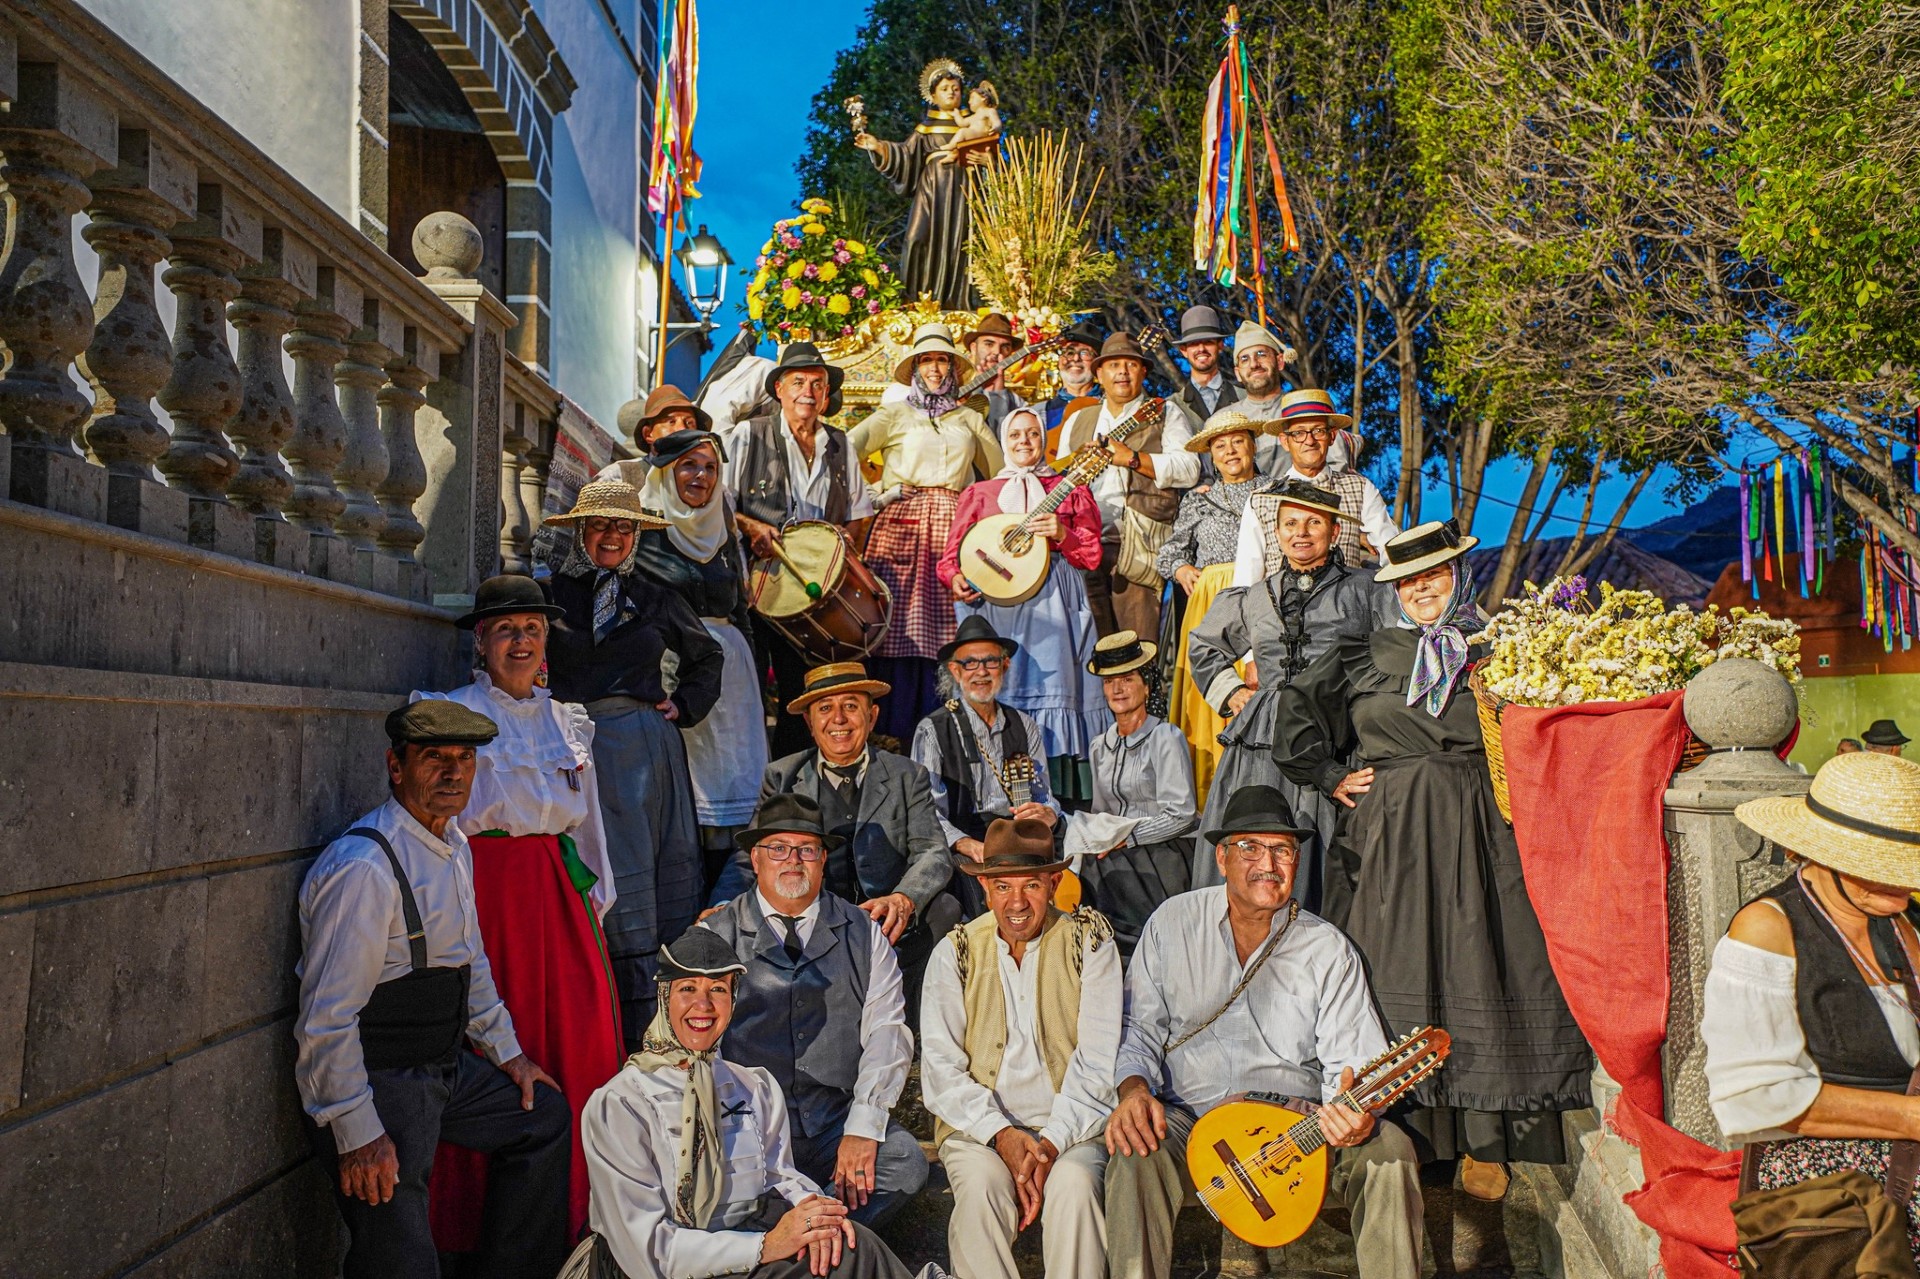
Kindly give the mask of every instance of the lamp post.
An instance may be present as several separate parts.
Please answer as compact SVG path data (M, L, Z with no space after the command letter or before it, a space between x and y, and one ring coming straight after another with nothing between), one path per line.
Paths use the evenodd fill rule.
M712 235L705 224L701 224L696 233L686 238L673 256L681 263L686 293L700 317L695 321L668 322L665 326L667 337L656 374L656 384L664 384L666 353L673 344L690 333L706 334L720 327L711 319L724 302L732 259L718 238Z

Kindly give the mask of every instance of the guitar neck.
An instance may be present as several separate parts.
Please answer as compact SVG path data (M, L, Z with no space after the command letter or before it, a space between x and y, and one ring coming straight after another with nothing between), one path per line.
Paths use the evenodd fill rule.
M1302 1155L1309 1154L1326 1144L1326 1139L1321 1127L1318 1113L1305 1117L1287 1130L1286 1137ZM1341 1105L1366 1114L1366 1108L1350 1089L1337 1095L1326 1105Z

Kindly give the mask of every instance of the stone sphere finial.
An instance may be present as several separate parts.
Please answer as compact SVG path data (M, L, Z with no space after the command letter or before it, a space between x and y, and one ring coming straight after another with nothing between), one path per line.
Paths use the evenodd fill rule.
M1791 735L1799 714L1797 698L1789 681L1767 664L1748 658L1726 658L1709 665L1687 683L1683 703L1685 718L1693 733L1712 748L1772 749Z
M621 435L638 443L637 433L641 417L645 414L646 398L633 398L622 405L617 414L616 425Z
M417 223L411 236L411 246L416 259L426 271L426 278L436 280L473 279L484 257L484 244L480 231L469 219L453 211L439 211L426 216Z

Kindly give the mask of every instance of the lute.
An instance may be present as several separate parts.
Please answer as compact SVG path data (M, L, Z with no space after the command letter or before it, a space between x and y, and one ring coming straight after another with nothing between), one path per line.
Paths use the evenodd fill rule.
M1258 1247L1278 1247L1302 1236L1312 1223L1324 1200L1329 1165L1327 1144L1317 1115L1304 1115L1287 1107L1276 1094L1248 1093L1229 1098L1197 1119L1187 1143L1187 1165L1203 1206L1235 1236ZM1356 1083L1330 1102L1375 1115L1441 1067L1450 1050L1450 1036L1442 1029L1427 1026L1410 1033L1357 1073Z
M1006 758L997 773L1007 794L1010 810L1017 810L1023 805L1034 801L1033 784L1037 777L1038 765L1029 754L1019 754ZM1083 891L1081 881L1072 870L1064 871L1052 899L1054 907L1064 912L1070 912L1081 903Z

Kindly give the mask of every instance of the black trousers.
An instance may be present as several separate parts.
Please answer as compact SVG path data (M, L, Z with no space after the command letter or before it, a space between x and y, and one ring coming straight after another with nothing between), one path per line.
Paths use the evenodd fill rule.
M345 1279L438 1279L439 1265L428 1217L428 1182L437 1144L442 1140L491 1155L477 1272L492 1279L552 1279L568 1255L567 1200L573 1124L571 1108L559 1091L536 1084L534 1109L522 1110L520 1090L506 1074L481 1057L462 1049L450 1060L425 1066L367 1072L377 1111L398 1152L399 1177L392 1199L378 1207L340 1193L333 1133L310 1125L315 1145L352 1238L343 1271Z
M757 659L771 668L777 707L773 710L775 723L770 735L771 758L776 760L813 746L811 733L804 719L787 711L787 704L804 691L806 671L817 664L796 648L763 617L755 612L751 621Z

